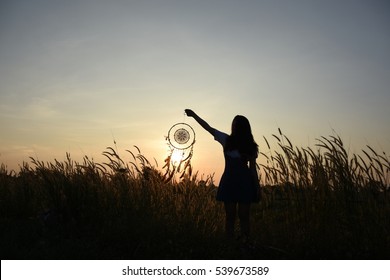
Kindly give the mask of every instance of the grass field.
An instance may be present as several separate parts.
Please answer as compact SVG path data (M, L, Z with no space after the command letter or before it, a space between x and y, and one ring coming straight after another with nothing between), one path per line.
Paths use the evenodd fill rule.
M348 154L341 139L336 136L323 137L319 139L315 149L294 147L286 136L279 129L279 134L272 136L277 146L272 148L264 137L270 151L262 151L259 158L262 189L262 198L259 204L253 204L251 215L251 240L249 245L238 240L231 241L224 238L224 214L223 205L215 201L216 188L211 177L201 180L197 174L186 174L183 179L166 181L163 171L153 164L137 149L123 152L132 159L127 162L120 157L115 149L109 147L104 153L108 162L96 163L86 157L79 163L72 160L68 153L66 161L42 162L32 158L29 163L24 163L18 171L9 171L3 164L0 169L0 237L1 259L388 259L390 255L390 196L389 192L390 160L384 152L378 153L368 146L360 155Z

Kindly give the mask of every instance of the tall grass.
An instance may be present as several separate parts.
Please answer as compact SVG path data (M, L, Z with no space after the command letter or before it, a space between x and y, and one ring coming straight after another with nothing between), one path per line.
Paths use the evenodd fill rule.
M1 231L0 242L2 259L12 258L21 259L87 259L144 259L189 259L260 258L309 259L327 258L334 259L389 258L390 238L389 157L384 153L378 153L369 146L360 155L348 154L339 136L320 137L315 149L294 147L289 139L279 130L279 134L271 136L276 140L276 148L271 148L268 139L264 138L269 151L262 151L259 161L262 187L262 201L252 206L252 236L251 246L244 245L239 241L228 241L224 239L224 206L215 201L216 188L212 177L200 178L197 174L184 176L179 180L167 179L164 170L159 170L157 162L151 163L136 146L123 152L125 156L120 156L116 148L109 147L102 153L108 161L97 163L85 156L81 163L74 161L68 153L64 161L44 162L31 158L29 163L23 163L18 172L8 170L3 164L0 168L0 217Z
M303 258L314 256L318 258L388 258L390 250L389 226L390 202L389 190L390 182L390 159L385 153L379 154L369 146L361 152L366 156L365 161L361 155L349 155L340 137L336 136L322 137L318 139L317 149L294 147L289 139L279 130L279 135L272 135L277 141L277 150L272 150L267 139L264 139L269 149L268 153L260 153L265 164L261 164L264 195L262 203L262 218L272 224L267 237L269 241L275 239L275 245L282 244L282 247L290 247L293 255L298 255ZM289 232L290 239L280 240L276 228L284 232Z

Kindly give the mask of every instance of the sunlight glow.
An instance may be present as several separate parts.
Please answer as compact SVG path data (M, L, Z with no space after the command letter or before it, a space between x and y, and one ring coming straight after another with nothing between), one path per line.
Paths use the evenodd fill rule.
M183 159L184 153L182 150L174 149L171 156L171 162L173 166L178 166Z

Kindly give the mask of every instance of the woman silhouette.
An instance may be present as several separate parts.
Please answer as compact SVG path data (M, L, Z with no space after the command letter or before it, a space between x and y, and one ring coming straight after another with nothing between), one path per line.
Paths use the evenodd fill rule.
M234 237L234 229L237 212L239 217L241 234L245 240L248 238L250 229L250 204L258 201L257 195L259 183L258 178L256 164L256 160L258 153L258 146L254 140L249 122L246 117L238 115L233 119L230 136L212 127L192 110L186 108L185 112L187 116L192 117L207 131L214 136L214 139L220 143L223 147L225 162L225 167L218 189L216 199L224 202L226 217L225 229L226 233L229 238Z

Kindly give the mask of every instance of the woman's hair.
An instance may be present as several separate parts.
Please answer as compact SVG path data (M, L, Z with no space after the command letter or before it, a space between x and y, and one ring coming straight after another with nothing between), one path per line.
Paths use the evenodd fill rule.
M241 155L252 156L256 156L257 158L258 152L258 146L253 137L250 124L247 118L238 114L233 120L232 125L231 131L231 135L227 139L225 147L225 151L238 150Z

